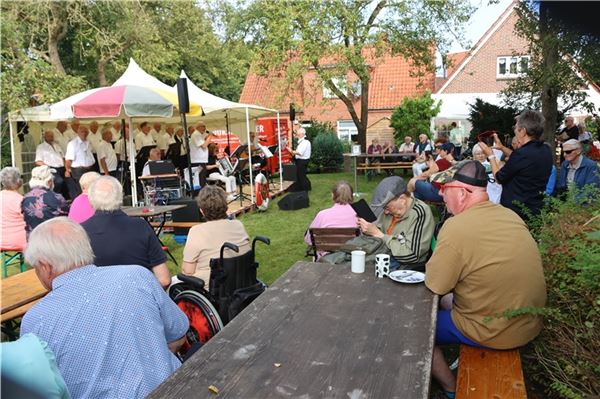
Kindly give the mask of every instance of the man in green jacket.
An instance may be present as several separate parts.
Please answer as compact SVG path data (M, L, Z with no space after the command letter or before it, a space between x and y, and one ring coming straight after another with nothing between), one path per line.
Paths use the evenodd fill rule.
M363 233L367 235L381 238L386 244L392 253L391 270L401 269L414 269L424 268L424 264L427 260L435 226L433 215L428 205L422 201L413 197L407 190L407 185L400 176L391 176L382 180L374 191L370 207L378 218L375 223L370 223L359 217L359 225Z

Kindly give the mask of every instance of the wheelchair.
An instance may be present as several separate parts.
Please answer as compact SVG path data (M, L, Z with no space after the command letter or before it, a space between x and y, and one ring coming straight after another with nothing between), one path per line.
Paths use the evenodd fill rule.
M251 250L239 256L224 258L225 249L238 253L240 249L237 245L227 242L222 245L219 258L211 259L210 264L211 271L209 289L205 289L205 281L197 277L178 274L177 278L182 282L171 285L167 293L188 318L190 326L186 335L187 341L180 350L180 357L187 358L186 353L190 350L194 351L213 337L268 287L256 278L256 271L259 265L255 260L255 248L257 240L270 246L270 239L262 236L256 236L252 242Z

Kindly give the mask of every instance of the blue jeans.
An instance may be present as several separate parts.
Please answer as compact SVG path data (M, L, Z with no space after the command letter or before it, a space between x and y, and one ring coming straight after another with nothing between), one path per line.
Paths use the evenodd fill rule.
M417 180L415 186L415 190L414 194L416 198L424 201L439 202L443 202L443 198L439 194L439 189L435 188L432 184L426 181L422 180Z

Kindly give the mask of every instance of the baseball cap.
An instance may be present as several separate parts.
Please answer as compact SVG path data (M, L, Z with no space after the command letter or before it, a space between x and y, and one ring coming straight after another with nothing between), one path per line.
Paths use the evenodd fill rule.
M382 213L384 207L392 200L401 194L405 193L407 189L407 186L404 180L399 176L391 176L383 179L374 190L370 206L372 210L377 217Z
M457 181L474 186L483 187L487 187L488 181L488 175L484 167L479 161L471 160L463 163L460 166L455 172L452 177L451 181Z

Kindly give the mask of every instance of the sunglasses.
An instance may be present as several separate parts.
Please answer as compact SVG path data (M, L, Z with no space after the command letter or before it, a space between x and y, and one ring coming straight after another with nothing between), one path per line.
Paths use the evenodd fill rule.
M445 184L441 186L440 191L443 195L445 191L450 188L458 188L463 189L470 193L472 193L473 192L469 189L465 187L456 185L449 184Z
M573 149L571 150L563 150L563 153L566 154L570 154L578 149Z

